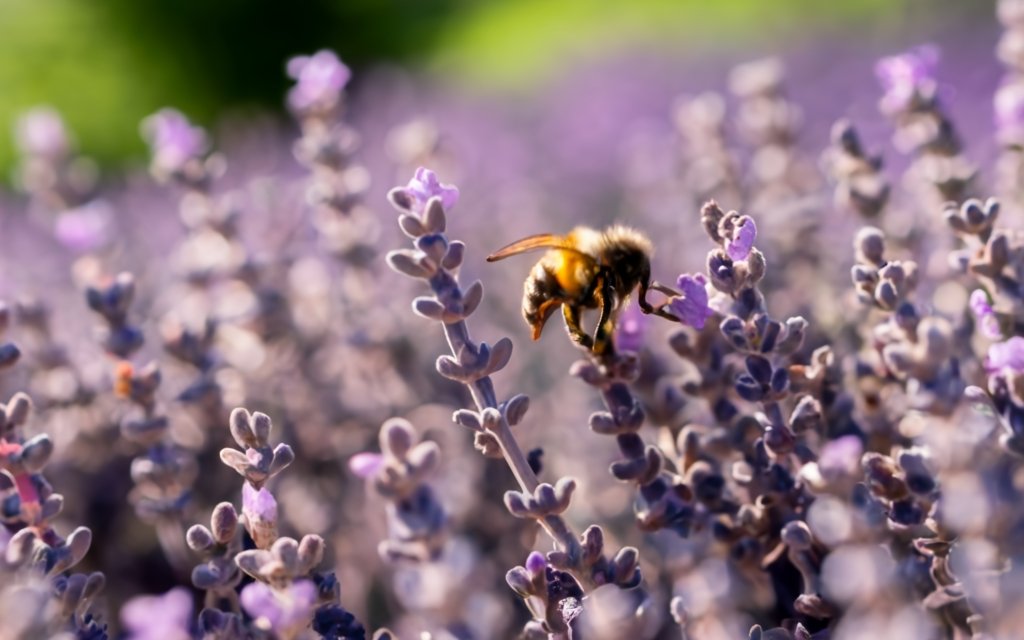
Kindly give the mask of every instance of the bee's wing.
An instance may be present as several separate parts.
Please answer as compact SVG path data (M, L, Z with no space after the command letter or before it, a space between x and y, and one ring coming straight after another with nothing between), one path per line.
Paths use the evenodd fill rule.
M538 234L523 238L508 245L491 254L486 258L487 262L492 262L537 249L557 249L567 251L585 256L582 252L572 246L567 237L551 234Z

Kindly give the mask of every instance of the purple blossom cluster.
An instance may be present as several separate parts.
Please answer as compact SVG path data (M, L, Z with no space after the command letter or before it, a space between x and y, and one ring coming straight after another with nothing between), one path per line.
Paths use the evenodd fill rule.
M288 60L290 135L254 128L235 150L175 109L165 107L141 123L151 174L106 184L54 109L34 109L17 122L16 191L0 200L0 219L20 242L2 255L0 318L0 573L0 638L332 639L717 640L1000 639L1020 636L1024 590L1024 238L1015 219L1021 210L1024 2L1000 0L997 16L1004 31L996 52L1006 76L993 94L994 130L956 127L938 46L925 45L878 61L869 95L877 115L814 109L798 103L778 57L741 64L728 75L729 97L710 92L660 100L661 134L615 148L622 166L603 175L599 154L565 153L537 176L522 129L463 111L444 119L445 87L407 91L399 102L347 91L351 70L330 50ZM551 328L532 344L529 303L565 320L570 340ZM523 236L537 253L489 267L482 257ZM536 130L570 129L581 117L576 101ZM616 220L596 253L569 229L606 226ZM893 151L870 150L860 131L891 130ZM987 134L999 145L995 162L981 162L972 149ZM615 245L633 233L645 261ZM800 139L824 120L822 140ZM904 155L895 172L881 158Z

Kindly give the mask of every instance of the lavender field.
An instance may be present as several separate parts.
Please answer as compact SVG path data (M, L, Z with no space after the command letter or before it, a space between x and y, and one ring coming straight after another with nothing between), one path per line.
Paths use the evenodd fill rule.
M0 639L331 640L1008 640L1024 638L1024 154L1024 0L998 0L982 26L879 49L852 41L822 42L744 61L636 52L583 63L530 99L459 92L444 77L385 65L360 74L330 49L307 51L262 72L286 76L288 121L250 113L207 128L171 104L132 124L149 150L148 167L109 169L80 144L66 114L45 104L24 111L10 127L18 157L0 203ZM531 236L529 252L502 248Z

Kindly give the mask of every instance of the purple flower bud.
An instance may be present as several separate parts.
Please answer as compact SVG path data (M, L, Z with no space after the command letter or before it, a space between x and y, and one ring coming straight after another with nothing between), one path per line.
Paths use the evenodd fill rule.
M1024 337L1014 336L1008 340L990 345L984 365L990 375L1011 374L1017 374L1024 373Z
M258 625L267 628L284 637L289 637L297 631L308 625L312 618L317 596L317 588L311 580L299 580L280 590L274 590L264 583L254 582L242 589L240 596L241 606L256 620Z
M969 306L977 321L979 329L984 336L988 338L998 340L1002 338L1002 334L996 314L990 304L986 293L983 290L979 289L972 292L969 301Z
M934 94L936 84L935 73L939 58L939 49L931 45L925 45L900 54L884 58L878 61L875 68L875 73L885 92L881 100L880 107L887 113L895 113L909 109L917 98Z
M525 563L525 568L533 575L538 575L545 571L548 565L546 558L542 553L533 550L529 555Z
M16 143L23 154L31 156L40 156L54 159L63 157L67 154L70 145L67 132L63 121L57 111L49 107L36 107L26 112L18 119L15 129Z
M353 474L362 479L367 480L375 477L384 466L384 456L378 453L366 452L362 452L354 455L350 459L348 465Z
M633 300L623 309L616 324L614 340L617 349L629 352L639 352L643 345L649 322L649 317L642 312L637 301Z
M127 631L129 640L185 640L192 637L190 631L193 603L189 590L183 587L177 587L160 596L141 596L130 599L122 608L120 614L122 624Z
M459 197L459 191L457 187L440 183L436 173L423 167L419 167L415 172L414 176L403 190L411 201L411 210L418 213L423 213L429 200L435 196L440 198L443 208L447 211L454 207Z
M684 323L697 329L702 329L706 321L714 312L709 305L709 300L706 288L707 280L703 274L692 275L684 274L677 279L677 287L682 291L682 295L671 299L667 308Z
M201 157L207 151L207 136L202 128L193 126L183 114L175 109L165 108L143 120L141 127L143 137L150 146L154 170L161 173L174 173L181 170L190 160Z
M296 80L295 86L288 92L288 104L295 111L300 113L310 111L328 111L338 104L342 91L352 76L349 69L331 50L322 50L310 56L300 56L290 59L287 64L287 75Z
M726 252L733 261L740 261L746 259L754 245L757 233L756 226L752 218L744 217L741 223L733 229L733 237L726 240L725 248Z
M67 210L59 214L55 222L54 233L56 238L65 248L76 253L85 253L99 248L106 244L110 237L113 214L112 208L106 201L95 200L79 207Z
M242 514L245 520L246 529L258 548L267 549L277 538L277 530L276 526L278 517L277 503L273 496L266 488L256 490L247 482L242 485Z

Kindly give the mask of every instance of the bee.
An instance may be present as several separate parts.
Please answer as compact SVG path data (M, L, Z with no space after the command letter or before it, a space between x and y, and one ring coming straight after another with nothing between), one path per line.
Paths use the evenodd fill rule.
M572 341L598 355L610 354L613 348L611 338L617 313L633 290L639 286L639 305L646 314L656 311L647 301L647 293L651 285L651 258L654 247L643 233L628 227L616 225L601 231L580 226L563 236L548 234L533 235L507 245L485 258L490 263L536 249L548 250L533 267L524 284L522 314L532 331L532 339L539 339L544 325L557 308L561 306L566 326ZM581 326L581 314L584 309L600 309L600 316L592 337Z

